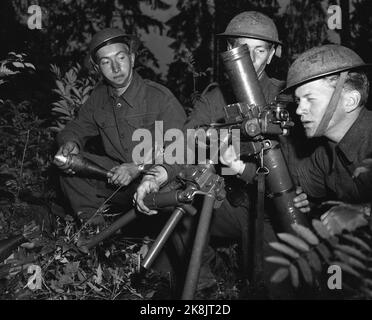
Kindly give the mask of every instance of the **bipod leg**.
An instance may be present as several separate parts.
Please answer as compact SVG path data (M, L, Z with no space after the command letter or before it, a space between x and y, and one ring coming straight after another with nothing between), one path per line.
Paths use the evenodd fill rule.
M175 209L160 233L151 247L141 264L142 268L149 269L154 261L158 255L180 220L183 216L185 212L186 212L184 208L180 206Z
M137 215L134 209L131 209L125 214L119 218L109 226L92 238L87 242L79 246L79 249L83 251L84 252L88 252L88 250L94 247L99 243L107 238L123 227L131 222L136 219Z
M206 194L204 199L203 206L200 216L195 238L193 248L189 265L187 273L184 287L182 295L182 300L189 300L193 299L196 289L199 278L202 256L203 252L206 242L208 234L214 206L215 198L212 194Z

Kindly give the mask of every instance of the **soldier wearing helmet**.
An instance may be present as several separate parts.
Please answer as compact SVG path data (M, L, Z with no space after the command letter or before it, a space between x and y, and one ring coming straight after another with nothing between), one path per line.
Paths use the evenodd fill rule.
M151 81L143 79L134 69L134 64L139 41L136 36L128 34L121 30L112 28L107 28L96 33L92 38L89 49L90 58L95 70L102 75L103 81L97 85L89 98L80 109L76 119L68 123L58 136L59 149L56 155L80 154L109 171L106 182L65 175L61 177L62 188L69 201L74 212L84 220L88 219L102 204L102 199L110 195L117 186L127 186L139 175L143 166L133 162L132 152L137 143L131 140L135 130L139 128L149 129L154 134L154 120L163 120L164 131L170 128L181 128L186 118L184 110L178 101L168 89L161 85ZM84 150L87 139L94 136L100 136L103 146L103 155L90 154ZM122 196L123 202L131 203L129 196ZM62 169L69 170L62 165Z
M316 149L310 158L304 160L298 168L298 174L301 185L307 194L314 198L323 198L340 200L348 202L363 202L372 200L372 177L371 172L363 169L368 162L367 158L372 158L372 112L365 107L368 98L369 82L364 70L368 65L351 49L338 45L326 45L310 49L299 56L290 67L288 74L286 92L293 91L299 104L295 112L300 116L307 137L325 137L324 143Z
M343 46L331 44L310 49L299 56L290 67L287 78L287 87L281 92L288 93L294 93L298 104L296 111L302 123L307 138L322 137L320 144L310 156L300 161L292 172L306 194L315 200L339 200L347 202L363 202L372 200L372 173L369 167L371 162L372 154L372 112L365 107L368 98L369 88L369 80L363 71L368 65L352 50ZM245 172L252 172L243 178L247 181L251 181L254 177L255 166L241 164Z
M247 45L250 51L251 58L263 92L267 102L272 102L284 86L285 82L269 78L264 69L271 61L275 54L280 56L280 43L277 29L272 19L262 13L254 11L247 11L239 14L232 19L224 32L218 35L227 41L227 49L243 45ZM248 243L247 214L252 207L250 201L251 195L248 190L249 186L235 177L226 177L225 182L227 186L227 198L215 212L211 227L211 235L235 240L241 238L243 243ZM227 104L236 102L230 94L230 89L214 83L206 88L200 98L196 103L192 112L186 122L184 129L193 128L224 120L224 108ZM161 183L174 178L176 171L174 167L165 165L157 168L159 172L157 177L145 177L143 182L139 187L135 196L138 210L147 214L154 214L155 210L149 210L143 203L144 196L150 192L157 191ZM205 254L201 270L198 291L216 284L207 263L213 258L213 250L209 246ZM306 196L299 190L300 197L294 204L302 210L307 210L307 204ZM250 193L255 194L253 188Z

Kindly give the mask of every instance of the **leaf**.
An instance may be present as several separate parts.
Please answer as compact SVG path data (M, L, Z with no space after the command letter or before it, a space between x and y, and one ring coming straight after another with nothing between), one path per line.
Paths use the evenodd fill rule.
M90 282L88 280L87 285L97 293L100 293L102 290L102 288L99 288L94 285Z
M371 299L372 297L372 290L370 290L367 288L361 288L360 290L365 294L367 298Z
M94 282L99 285L100 284L102 283L102 278L103 272L100 264L99 264L96 270L96 275L93 276Z
M300 257L298 253L291 248L285 245L278 242L273 242L268 244L276 250L287 255L292 258L296 259Z
M65 265L64 270L65 273L67 274L71 274L73 275L77 273L79 269L79 267L80 261L75 261L77 262L71 262Z
M24 68L24 64L19 62L12 62L13 65L18 68Z
M69 274L63 274L59 277L58 284L61 288L62 287L66 285L69 285L74 283L74 281L71 275Z
M145 295L146 300L147 299L151 299L154 295L156 292L157 291L153 290L151 291Z
M276 235L280 238L279 239L289 244L293 247L303 252L307 252L311 249L310 248L306 242L305 242L301 239L291 234L285 233L280 233Z
M321 238L326 239L327 239L332 236L331 235L328 230L320 220L318 220L314 219L313 221L312 219L312 224L315 230Z
M60 288L57 280L51 280L49 285L51 289L53 289L55 292L60 293L64 293L64 290L61 288Z
M54 107L53 109L52 107L52 111L64 114L70 117L71 117L70 111L69 113L67 110L66 110L62 108L58 107Z
M361 262L359 260L352 257L338 250L335 250L334 252L335 256L339 258L342 261L353 267L356 267L365 270L367 270L367 267Z
M64 86L62 82L58 80L56 80L56 84L58 88L62 94L63 95L65 94L65 90Z
M279 283L285 280L287 277L289 273L289 272L288 268L279 268L270 279L271 282L275 283Z
M278 264L285 266L289 266L291 264L290 261L282 257L276 256L270 256L265 258L266 261L271 263Z
M58 127L53 126L51 127L48 128L48 129L54 132L59 132L63 129Z
M25 67L26 66L33 69L34 70L36 70L35 66L33 64L29 63L25 63Z
M309 251L311 252L308 252L307 256L309 263L313 270L315 270L317 272L321 272L322 268L321 266L321 262L318 256L314 251Z
M340 261L339 261L332 262L332 265L339 265L337 266L341 267L342 271L344 271L350 274L355 276L356 277L361 279L363 278L362 275L350 266Z
M334 247L348 254L353 255L353 256L362 260L368 261L368 257L360 251L357 249L353 247L346 245L337 245Z
M89 94L92 89L92 87L90 86L88 86L84 88L82 94L83 96L87 96L88 95L89 97Z
M329 260L331 257L331 253L329 249L327 248L325 244L321 243L319 245L315 247L315 249L323 259L325 262L329 264Z
M348 240L353 243L358 245L367 251L371 251L371 248L367 243L360 239L356 237L351 235L343 234L342 237Z
M138 253L138 256L139 254L141 258L144 259L147 254L149 250L149 245L146 243L144 243L141 247Z
M367 286L368 286L372 288L372 279L367 279L369 278L365 279L364 278L363 283Z
M32 264L28 267L27 272L28 274L32 274L29 278L27 283L25 287L29 287L28 288L33 291L42 289L42 279L41 270L40 266Z
M306 283L310 285L312 284L313 280L312 272L310 267L308 263L304 258L300 257L300 258L296 260L302 275Z
M79 99L81 99L81 97L82 97L80 92L76 87L72 87L72 90Z
M291 277L291 281L292 285L296 288L298 288L299 284L299 274L298 270L296 266L290 263L289 270Z
M310 244L313 245L317 245L319 244L319 240L313 232L309 229L301 225L297 224L292 224L291 226L296 233Z

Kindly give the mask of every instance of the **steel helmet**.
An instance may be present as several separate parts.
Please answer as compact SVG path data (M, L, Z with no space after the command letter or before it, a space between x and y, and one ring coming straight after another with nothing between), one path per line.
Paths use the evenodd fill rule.
M247 11L239 14L232 19L226 28L225 32L219 34L216 36L233 37L242 37L253 38L271 42L279 45L283 44L279 41L278 32L276 26L272 19L265 15L259 12L253 11Z
M344 71L362 67L370 66L370 64L366 64L354 51L344 46L333 44L328 44L310 49L301 54L292 64L289 69L287 77L287 87L281 92L285 92L309 81Z
M94 35L91 40L89 47L90 55L94 62L96 52L102 47L109 44L116 43L123 43L127 44L132 52L136 52L139 46L139 39L134 35L125 33L124 31L116 28L108 28L101 30Z

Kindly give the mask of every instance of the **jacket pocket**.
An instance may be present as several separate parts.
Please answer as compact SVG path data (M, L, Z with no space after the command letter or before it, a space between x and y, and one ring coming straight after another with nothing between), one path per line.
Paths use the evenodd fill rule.
M156 113L148 113L144 114L134 115L128 116L124 119L128 124L130 126L136 129L143 128L148 129L152 129L155 125L156 118L158 114Z

